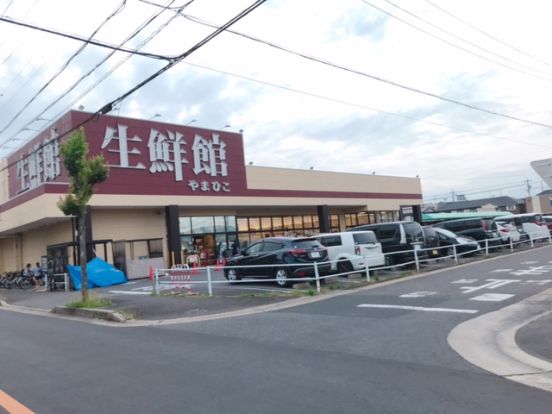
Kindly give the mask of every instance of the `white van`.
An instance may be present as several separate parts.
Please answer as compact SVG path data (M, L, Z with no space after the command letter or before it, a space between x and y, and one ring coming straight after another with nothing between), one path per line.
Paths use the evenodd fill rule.
M385 262L385 258L382 252L382 248L373 231L348 231L350 232L332 233L326 233L313 236L324 246L327 248L329 258L331 262L331 270L341 273L349 272L355 270L363 270L368 266L369 268L383 266Z
M514 224L518 229L521 228L528 236L532 240L548 238L550 234L546 223L541 214L537 213L527 213L523 214L518 214L496 217L495 220L497 224L502 222Z

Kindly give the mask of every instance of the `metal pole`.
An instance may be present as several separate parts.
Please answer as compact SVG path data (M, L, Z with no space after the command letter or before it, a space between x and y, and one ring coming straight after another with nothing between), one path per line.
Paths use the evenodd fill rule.
M48 276L48 272L45 272L44 274L45 278L44 281L46 290L49 290Z
M529 234L530 240L531 248L534 248L534 240L532 236L530 235L532 234Z
M314 267L316 283L316 288L318 293L320 293L320 279L317 262L314 262Z
M548 237L549 243L550 244L552 244L552 235L549 233Z
M370 270L368 264L366 264L365 269L366 277L366 281L369 282L370 282Z
M489 252L488 239L485 239L485 255L488 256L489 254Z
M64 273L64 288L67 293L69 291L68 274L66 273Z
M213 296L211 278L211 267L209 266L207 266L207 271L208 289L209 297L211 297Z
M418 250L414 249L414 256L416 268L417 273L418 272L420 271L420 267L417 251Z
M513 241L512 237L509 237L510 249L512 253L514 249Z
M457 245L453 244L453 252L455 263L458 264L459 262L458 263L458 258L456 246Z
M155 294L158 294L158 281L159 275L158 270L156 267L154 274L154 283L153 290Z

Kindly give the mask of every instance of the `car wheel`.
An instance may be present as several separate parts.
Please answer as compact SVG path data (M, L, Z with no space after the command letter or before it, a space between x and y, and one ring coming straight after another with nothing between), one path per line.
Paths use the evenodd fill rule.
M234 268L229 268L225 270L225 276L227 280L231 283L242 279L238 272L238 269Z
M338 269L338 273L349 273L353 271L353 267L351 263L348 261L341 261L343 262L338 262L337 267Z
M290 285L289 278L289 271L285 268L277 268L275 272L274 277L276 280L276 284L281 287L286 287Z

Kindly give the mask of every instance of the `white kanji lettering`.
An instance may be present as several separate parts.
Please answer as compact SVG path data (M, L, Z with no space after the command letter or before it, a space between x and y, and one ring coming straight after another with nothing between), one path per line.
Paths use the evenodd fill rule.
M151 165L149 169L151 173L170 171L175 171L175 177L176 181L183 181L183 175L182 164L189 163L182 155L187 153L183 147L186 143L181 134L168 131L167 136L154 129L151 129L148 143Z
M51 136L49 141L44 141L43 143L42 156L43 160L42 161L44 176L44 182L49 181L54 179L61 174L61 165L59 157L59 149L58 134L53 128L51 131Z
M129 142L142 142L142 139L136 135L133 137L128 137L127 132L128 126L118 124L117 129L110 127L106 127L104 138L101 147L103 149L107 148L112 141L118 141L118 149L108 149L108 152L119 153L119 162L118 167L124 168L145 169L145 166L141 163L134 165L130 165L129 159L129 155L140 155L141 151L135 147L129 149Z
M35 144L31 150L28 157L28 166L29 188L32 189L38 187L43 181L43 168L42 151L39 144Z
M29 185L28 174L29 176L28 167L28 158L21 158L17 163L17 177L19 180L19 192L25 191L29 189Z
M188 186L193 190L191 191L196 191L199 187L200 186L198 182L195 180L189 180L188 182Z
M214 177L218 175L224 176L228 175L226 159L226 144L220 139L219 134L213 134L212 139L208 140L197 134L196 133L192 147L194 159L194 166L193 170L196 175L202 172Z

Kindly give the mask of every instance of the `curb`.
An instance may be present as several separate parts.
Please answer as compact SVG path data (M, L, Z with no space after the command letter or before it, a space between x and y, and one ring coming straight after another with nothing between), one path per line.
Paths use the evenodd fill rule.
M517 331L528 324L552 312L549 307L552 297L552 289L548 289L524 300L503 308L466 321L455 327L449 334L447 340L450 347L463 358L470 363L494 374L513 381L552 392L552 363L529 354L519 347L515 338Z
M112 322L125 323L127 320L122 313L115 311L100 309L78 308L71 308L63 306L54 307L51 311L53 313L66 316L81 317L104 320Z

